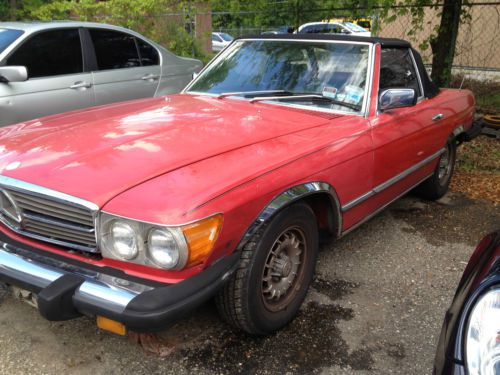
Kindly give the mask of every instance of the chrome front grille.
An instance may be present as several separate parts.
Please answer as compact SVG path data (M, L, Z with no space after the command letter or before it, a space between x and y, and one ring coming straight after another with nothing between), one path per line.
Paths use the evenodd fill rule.
M75 249L91 252L97 252L95 223L98 207L89 202L68 195L10 178L0 175L0 220L10 228L20 234L40 240Z

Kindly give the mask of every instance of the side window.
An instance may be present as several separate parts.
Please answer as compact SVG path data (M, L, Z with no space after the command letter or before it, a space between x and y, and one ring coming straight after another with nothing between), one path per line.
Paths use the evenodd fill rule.
M333 33L336 34L341 33L342 28L339 25L335 24L331 24L333 25L329 25L329 33Z
M154 47L140 39L136 38L136 39L140 54L142 67L143 66L159 65L160 61L159 55L157 50Z
M83 64L81 43L78 29L59 29L41 32L35 35L26 41L7 59L6 64L11 66L16 65L26 66L28 73L28 77L32 78L54 76L68 74L75 74L83 72Z
M124 33L111 30L99 29L89 29L92 41L94 45L97 61L99 71L100 70L119 69L135 67L141 66L137 47L134 36Z
M417 74L409 49L405 48L382 48L381 53L380 78L380 82L379 86L380 90L392 88L409 88L414 89L418 97L422 96Z

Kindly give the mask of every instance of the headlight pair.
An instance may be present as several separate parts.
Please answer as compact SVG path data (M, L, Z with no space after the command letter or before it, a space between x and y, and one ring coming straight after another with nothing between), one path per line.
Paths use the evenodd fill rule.
M468 323L466 337L466 362L469 375L491 375L500 374L500 287L489 291L480 297L473 308Z
M210 254L222 226L222 215L216 215L187 225L173 227L154 224L116 216L101 212L99 231L100 237L100 247L103 257L125 261L169 270L180 269L200 263Z

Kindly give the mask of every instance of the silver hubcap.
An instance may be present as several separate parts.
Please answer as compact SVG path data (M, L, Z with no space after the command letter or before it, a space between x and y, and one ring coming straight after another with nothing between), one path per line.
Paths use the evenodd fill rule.
M262 279L262 295L265 306L272 311L280 310L287 306L295 295L295 285L299 278L302 267L304 253L306 249L306 243L304 233L298 228L289 228L283 232L273 244L268 255L264 268Z
M452 166L452 154L450 150L450 146L446 146L446 150L442 156L441 156L438 167L438 177L439 183L444 186L447 182L451 174Z

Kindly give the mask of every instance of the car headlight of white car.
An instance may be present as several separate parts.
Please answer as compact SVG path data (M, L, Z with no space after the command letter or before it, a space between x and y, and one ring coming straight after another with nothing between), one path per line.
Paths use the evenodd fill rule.
M99 246L103 257L170 270L176 270L195 265L204 261L212 251L222 226L222 215L218 214L181 226L168 226L156 224L125 218L102 212L100 216L99 233Z
M500 373L500 285L484 294L479 298L474 306L470 315L467 327L465 344L466 348L466 365L469 375L494 375Z

